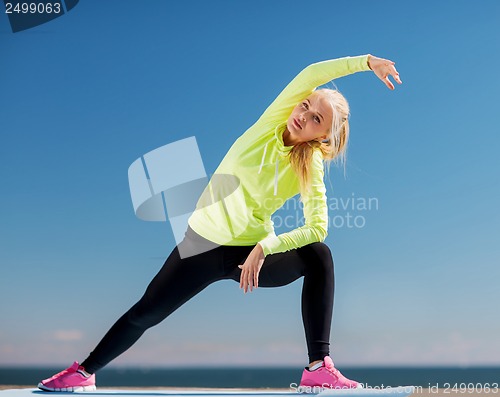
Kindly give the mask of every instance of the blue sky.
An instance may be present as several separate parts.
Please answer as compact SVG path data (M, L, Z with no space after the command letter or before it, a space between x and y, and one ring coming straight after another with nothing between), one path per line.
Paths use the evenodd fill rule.
M500 81L495 69L500 63L500 4L496 1L382 2L354 1L165 1L85 0L64 16L29 30L12 34L5 14L0 14L0 135L1 182L0 207L0 365L66 365L85 358L111 324L138 299L173 247L174 239L168 223L144 222L134 216L127 179L128 165L145 153L179 139L196 136L206 171L212 173L234 140L248 128L287 83L307 64L331 58L369 53L394 60L404 84L391 93L371 72L360 73L334 81L351 103L351 137L346 173L333 167L326 181L330 203L341 200L358 203L373 199L377 205L366 209L330 209L330 220L337 220L326 241L333 250L337 276L331 354L339 366L386 365L500 365L500 318L498 314L500 267L499 201L500 195L498 100ZM259 290L245 296L234 282L224 281L209 287L149 333L111 365L150 366L199 365L305 365L307 358L300 314L301 280L285 288ZM291 207L277 214L277 220L293 219L297 212ZM347 227L349 215L362 226Z

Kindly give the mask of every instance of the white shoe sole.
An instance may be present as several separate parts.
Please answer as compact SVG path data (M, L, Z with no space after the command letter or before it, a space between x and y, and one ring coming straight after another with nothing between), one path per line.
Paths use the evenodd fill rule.
M38 388L44 391L57 392L82 392L95 391L97 386L93 385L85 386L81 386L62 388L49 388L42 384L42 383L38 383Z

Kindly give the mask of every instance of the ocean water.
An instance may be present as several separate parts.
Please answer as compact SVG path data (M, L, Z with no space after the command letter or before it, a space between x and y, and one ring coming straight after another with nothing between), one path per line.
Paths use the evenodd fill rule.
M162 368L119 369L115 368L105 368L97 373L97 385L103 387L131 386L190 387L225 388L289 388L293 383L298 384L302 373L302 368L261 368L214 368L184 368L180 369ZM476 387L497 384L500 388L500 367L473 367L467 368L447 367L373 367L371 368L342 368L342 373L348 377L355 379L371 387L382 386L381 387L407 385L423 386L423 388L434 387L444 388L462 384ZM0 384L25 385L35 387L40 380L51 376L62 368L20 368L0 367Z

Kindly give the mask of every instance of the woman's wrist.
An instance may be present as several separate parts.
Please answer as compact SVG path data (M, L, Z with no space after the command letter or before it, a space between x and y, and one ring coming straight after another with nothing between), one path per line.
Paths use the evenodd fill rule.
M371 54L368 54L367 57L367 66L372 70L373 70L371 66L371 61L373 57Z
M258 242L254 248L255 249L256 249L259 254L260 255L265 256L264 254L264 250L262 245L259 243Z

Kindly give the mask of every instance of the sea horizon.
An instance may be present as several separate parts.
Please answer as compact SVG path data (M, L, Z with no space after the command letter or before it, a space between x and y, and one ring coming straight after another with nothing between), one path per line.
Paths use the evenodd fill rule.
M288 388L299 383L303 367L291 366L262 366L200 366L166 367L126 366L106 367L97 373L97 385L103 387L178 387L223 388ZM473 384L475 388L480 387L500 387L500 366L449 366L385 365L383 366L348 366L340 368L343 374L370 387L381 387L411 385L425 387L450 388ZM42 379L49 377L63 369L62 367L24 365L8 366L0 365L0 385L18 385L35 386Z

